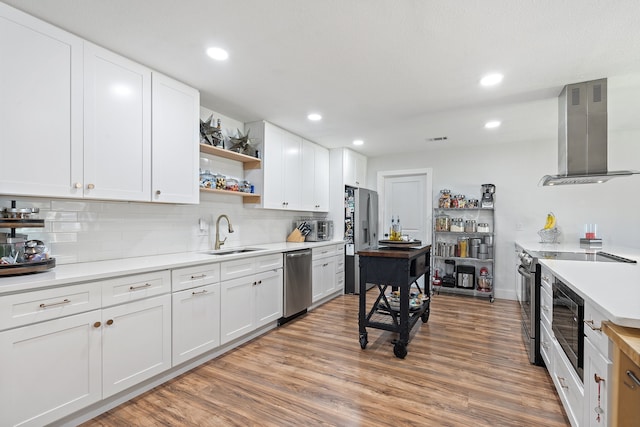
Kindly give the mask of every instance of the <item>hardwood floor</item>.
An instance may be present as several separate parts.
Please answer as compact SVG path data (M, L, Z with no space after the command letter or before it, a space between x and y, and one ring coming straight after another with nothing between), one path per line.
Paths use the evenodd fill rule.
M361 350L358 339L358 296L349 295L341 296L300 318L281 327L87 422L82 426L300 426L304 425L347 426L569 426L547 370L529 364L521 338L518 305L513 301L496 300L492 305L488 300L441 294L432 298L430 320L425 324L418 322L413 331L405 360L395 358L391 342L394 333L368 328L369 342L365 350Z

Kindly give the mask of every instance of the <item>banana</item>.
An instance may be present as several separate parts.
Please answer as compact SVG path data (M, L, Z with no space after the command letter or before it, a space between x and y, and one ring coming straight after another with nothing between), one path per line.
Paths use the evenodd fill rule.
M549 213L548 213L544 229L550 229L554 228L556 224L556 220L555 215L551 212Z

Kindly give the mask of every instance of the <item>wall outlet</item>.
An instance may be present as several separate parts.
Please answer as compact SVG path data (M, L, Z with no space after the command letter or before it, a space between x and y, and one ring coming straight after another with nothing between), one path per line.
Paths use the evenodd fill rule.
M198 222L199 229L200 235L206 235L208 232L208 225L205 219L201 218L200 218Z

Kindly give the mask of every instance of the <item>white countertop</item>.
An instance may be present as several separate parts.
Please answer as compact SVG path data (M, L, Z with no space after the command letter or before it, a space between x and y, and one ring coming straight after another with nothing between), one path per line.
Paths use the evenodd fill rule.
M326 241L322 242L315 242L293 243L289 242L249 245L242 247L255 248L261 248L257 251L226 255L212 255L205 253L208 251L170 254L81 263L59 265L49 271L18 276L0 277L0 295L47 287L66 285L120 276L189 266L285 252L302 249L342 243L342 241ZM230 250L234 247L223 247L223 250Z
M533 251L592 252L600 250L639 261L635 264L608 262L578 261L563 261L547 259L539 259L540 264L548 268L561 280L567 284L587 301L592 304L613 322L619 325L636 328L640 328L640 248L613 247L604 244L602 249L581 249L578 244L546 244L535 242L515 242L522 248Z

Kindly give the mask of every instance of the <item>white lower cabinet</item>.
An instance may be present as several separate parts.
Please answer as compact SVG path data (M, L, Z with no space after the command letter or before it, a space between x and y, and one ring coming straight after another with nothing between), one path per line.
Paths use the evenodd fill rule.
M250 332L257 328L277 319L282 316L282 294L283 281L282 268L222 282L221 287L221 343L225 344Z
M102 315L103 328L102 339L103 365L102 371L103 383L103 398L108 397L170 368L171 364L171 296L167 294L160 296L111 307L103 310Z
M556 389L565 409L568 418L573 427L577 427L582 425L584 398L584 392L582 383L573 368L560 345L554 339L554 370L552 376Z
M101 381L102 356L101 351L101 326L94 327L94 323L100 319L100 309L84 313L8 330L0 333L0 425L41 426L47 424L100 400L102 396Z
M344 252L339 251L342 245L330 245L312 249L312 302L316 302L338 291L338 284L344 285Z
M609 406L609 398L612 385L610 380L612 377L612 363L610 359L596 348L589 338L585 337L584 344L584 386L585 402L583 420L583 426L600 426L604 427L609 426L610 415Z
M173 367L177 365L214 348L220 345L220 283L210 285L204 286L173 293L172 298L172 335L173 339L172 354Z

